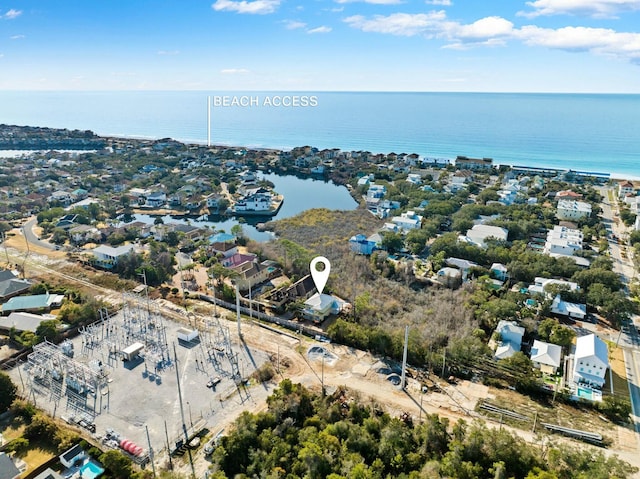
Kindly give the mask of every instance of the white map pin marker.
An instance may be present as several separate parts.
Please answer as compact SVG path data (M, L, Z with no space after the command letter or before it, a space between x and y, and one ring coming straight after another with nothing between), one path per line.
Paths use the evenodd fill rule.
M312 278L317 289L319 294L321 294L327 282L329 275L331 266L329 260L322 256L318 256L313 259L310 263L310 270ZM322 263L324 265L324 269L320 272L316 267L318 263Z

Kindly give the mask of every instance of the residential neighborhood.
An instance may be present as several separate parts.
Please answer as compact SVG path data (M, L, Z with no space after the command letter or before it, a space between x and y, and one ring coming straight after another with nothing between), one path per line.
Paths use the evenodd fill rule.
M617 424L636 424L640 398L634 397L635 350L639 347L638 318L640 234L637 209L640 187L631 181L567 171L495 165L491 159L459 156L447 163L410 154L320 150L309 146L280 151L186 145L178 142L107 138L101 147L88 152L36 152L0 160L0 203L6 265L0 272L0 334L19 349L65 342L71 334L82 335L91 324L128 307L114 299L131 293L182 316L193 335L184 345L212 333L197 327L194 318L209 305L234 320L242 315L296 338L302 335L372 354L385 364L407 360L419 389L462 381L529 397L580 405ZM263 172L322 179L346 187L357 206L351 211L310 210L298 218L278 218L284 197L261 177ZM331 259L334 269L324 291L318 291L309 275L309 260L321 254ZM53 282L35 273L49 256L74 272ZM78 291L104 275L112 289L89 297ZM258 228L244 217L260 216L260 230L274 232L269 241L253 240L245 228ZM244 218L229 231L209 226L211 215L221 220ZM126 360L133 360L143 348L137 348L126 351ZM382 376L386 383L397 384L391 370Z

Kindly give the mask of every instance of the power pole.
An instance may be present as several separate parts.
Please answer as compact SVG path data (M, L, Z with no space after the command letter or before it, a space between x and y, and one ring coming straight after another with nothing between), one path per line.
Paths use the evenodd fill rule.
M235 286L236 305L237 315L237 319L238 335L241 340L242 338L241 325L240 304L240 299L239 288L237 283L236 281Z
M145 427L146 433L149 449L149 455L152 468L153 476L155 479L156 475L156 471L154 461L154 454L149 435L148 427L145 423Z
M402 372L401 379L401 389L404 390L406 386L406 368L408 349L408 343L409 327L406 325L405 330L404 346L403 355Z
M182 422L182 427L185 438L185 445L187 449L188 454L192 472L192 477L196 479L196 475L190 448L188 446L189 440L189 436L186 425L184 413L183 403L181 391L178 362L177 355L176 347L174 342L173 346L174 350L174 357L177 382L178 394L179 398L180 410Z

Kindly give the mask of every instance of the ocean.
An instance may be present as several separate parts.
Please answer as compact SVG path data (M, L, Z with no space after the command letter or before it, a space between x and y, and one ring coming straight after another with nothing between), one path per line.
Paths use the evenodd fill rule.
M640 178L640 95L607 94L450 93L300 92L133 91L76 92L60 91L0 91L0 123L91 130L101 135L159 138L169 137L183 141L206 144L209 138L212 144L264 148L288 149L305 145L346 150L366 150L376 153L413 153L432 158L454 158L458 155L493 158L496 163L611 173L616 177ZM207 105L211 105L211 127L208 132Z

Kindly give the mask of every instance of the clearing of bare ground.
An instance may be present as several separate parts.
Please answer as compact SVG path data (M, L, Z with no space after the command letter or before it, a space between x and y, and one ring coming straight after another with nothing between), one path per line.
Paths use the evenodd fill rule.
M276 259L297 277L308 273L309 262L315 255L323 255L331 261L331 273L325 292L333 293L353 304L353 316L346 319L361 329L357 334L373 334L373 328L383 332L386 337L381 341L397 343L407 325L411 328L410 341L423 351L431 350L435 351L455 340L469 337L478 324L466 302L468 294L464 288L456 291L426 285L417 281L413 275L411 262L397 263L387 261L386 253L376 253L370 258L357 254L350 250L348 239L358 233L370 235L380 227L380 221L363 208L350 211L334 211L323 209L309 210L294 217L269 223L269 228L276 233L279 239L271 242L250 245L251 251L258 252L263 256ZM372 348L381 352L398 352L397 344L376 347L372 344L364 345L362 341L344 338L348 344L367 349Z

